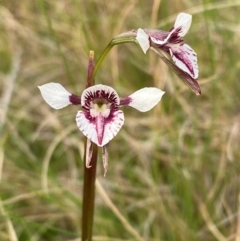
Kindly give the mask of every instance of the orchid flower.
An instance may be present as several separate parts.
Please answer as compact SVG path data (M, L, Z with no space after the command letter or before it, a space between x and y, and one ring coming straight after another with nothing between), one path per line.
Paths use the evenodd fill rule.
M86 158L87 156L86 166L91 168L90 163L92 153L93 143L94 143L98 146L103 148L103 162L105 171L104 175L106 174L108 163L108 158L107 145L120 130L124 122L124 113L118 108L121 106L130 106L142 112L145 112L153 108L161 99L164 92L157 88L151 87L143 88L124 98L120 98L114 89L105 85L94 85L84 90L81 96L74 95L69 92L61 85L57 83L48 83L38 87L44 100L54 109L60 109L69 105L79 105L83 108L76 114L76 123L81 132L88 138L87 143L87 151Z
M173 69L183 80L197 95L201 94L200 88L197 82L198 76L198 71L197 56L193 49L189 45L185 44L183 38L189 30L191 24L192 18L191 14L184 13L180 13L177 17L173 28L168 32L160 30L150 29L143 29L139 28L137 32L136 40L137 40L142 49L145 54L149 48L155 52L162 59L169 65L174 68ZM167 53L172 59L172 61L169 60L163 55L158 51L159 49Z

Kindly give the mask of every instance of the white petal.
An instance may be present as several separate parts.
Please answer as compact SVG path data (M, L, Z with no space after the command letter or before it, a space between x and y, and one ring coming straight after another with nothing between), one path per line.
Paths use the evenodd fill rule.
M175 22L174 27L175 28L181 27L181 31L179 35L180 36L182 37L185 36L189 29L191 25L192 19L192 15L185 13L180 13L177 17L177 18Z
M168 40L171 36L172 32L170 32L166 37L164 40L161 40L152 36L150 36L151 41L156 44L161 45L165 45L163 44L167 43Z
M156 44L161 46L162 45L166 44L167 43L169 39L172 35L177 29L173 28L169 33L169 31L155 30L149 30L149 33L148 33L152 42Z
M161 100L162 96L165 92L157 88L151 87L146 87L135 92L127 98L130 98L131 100L129 104L128 105L142 112L145 112L151 109Z
M76 121L78 128L82 131L85 136L93 142L97 144L98 144L97 134L95 126L95 124L87 119L85 116L83 111L78 111L77 115L76 116Z
M106 145L107 143L115 137L120 130L124 123L124 113L120 110L113 112L112 120L106 123L104 131L104 135L102 143L102 146Z
M63 86L58 83L48 83L41 86L38 86L38 89L39 88L43 98L52 108L56 109L60 109L67 106L67 105L71 104L69 98L72 94L66 90Z
M112 140L114 136L118 133L122 126L124 122L124 115L122 111L118 110L113 113L111 119L106 122L104 126L104 132L103 136L102 143L100 144L97 137L96 124L95 122L88 119L86 117L83 111L78 111L76 118L76 120L78 127L83 134L93 142L99 146L103 146L107 144L110 140Z
M146 54L147 50L150 48L149 37L148 35L143 29L139 28L137 32L137 36L136 38L144 53Z
M176 65L185 72L187 72L193 79L197 79L199 70L198 72L197 56L193 49L189 46L189 45L185 44L175 50L174 49L170 49L170 53L173 60Z

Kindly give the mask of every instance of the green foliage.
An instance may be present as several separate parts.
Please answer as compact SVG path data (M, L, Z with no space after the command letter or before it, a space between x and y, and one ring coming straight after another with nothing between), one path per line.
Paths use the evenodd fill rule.
M13 90L10 101L6 107L0 98L0 111L6 113L6 119L1 117L0 130L0 240L39 241L51 240L66 241L80 240L81 203L83 172L83 152L84 138L74 122L78 107L72 106L58 111L52 110L43 100L36 86L51 82L58 82L65 86L69 91L80 95L85 87L89 50L94 50L96 60L113 37L125 31L142 27L149 27L167 30L171 27L177 14L184 11L193 14L193 22L185 41L197 52L200 74L199 83L203 92L200 97L195 96L171 70L151 52L144 54L137 44L127 44L114 47L107 56L96 75L96 82L109 85L115 88L121 96L125 96L145 86L156 86L166 91L160 104L148 113L141 113L129 108L124 111L126 119L124 127L109 145L109 166L106 178L103 177L103 169L100 154L97 177L106 193L102 193L97 187L95 215L94 241L131 241L136 240L159 241L188 241L237 240L236 236L240 229L240 220L238 214L240 202L239 161L240 126L239 122L240 84L239 80L240 66L239 30L240 26L240 1L198 1L181 0L143 1L96 1L61 0L15 1L3 0L0 4L0 92L2 97L12 84ZM15 61L20 63L19 69L14 65Z

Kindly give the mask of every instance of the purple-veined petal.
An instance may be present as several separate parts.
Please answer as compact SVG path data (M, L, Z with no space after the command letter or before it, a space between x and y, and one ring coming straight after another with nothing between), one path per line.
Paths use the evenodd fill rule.
M90 87L84 90L81 96L81 105L85 107L85 108L89 108L89 102L94 99L103 99L115 104L115 105L119 105L120 101L120 99L116 91L111 87L104 85L99 84Z
M145 112L151 109L160 101L162 97L165 92L157 88L153 87L146 87L135 92L131 95L125 98L122 98L120 102L121 105L127 105L132 107L142 112Z
M192 15L185 13L180 13L177 17L173 28L169 31L168 32L160 30L146 29L145 30L139 29L137 33L137 39L142 48L144 52L145 53L151 46L154 47L161 47L167 44L179 44L183 43L183 39L182 38L188 31L190 27L192 19ZM151 43L149 43L149 38L151 41Z
M103 138L104 136L105 124L105 120L104 115L100 112L95 118L96 128L97 136L99 145L102 145Z
M104 133L103 141L102 142L102 146L106 145L107 143L115 137L123 125L124 123L124 113L120 110L118 110L113 113L112 114L110 120L109 118L105 124Z
M165 45L167 42L168 44L169 39L172 38L175 40L175 39L179 39L178 32L179 34L179 29L177 29L173 28L170 32L168 32L160 30L149 30L149 35L151 40L153 44L153 47L155 44L157 48L158 47Z
M175 29L181 27L181 32L180 30L179 36L181 37L185 36L189 29L191 25L192 19L192 15L185 13L180 13L177 17L175 21L174 27Z
M170 38L170 34L168 35L167 36L164 40L158 39L158 38L154 36L150 36L151 41L156 44L159 45L165 45L163 44L167 43L168 39Z
M174 63L181 69L185 72L189 74L193 79L197 79L199 70L198 72L197 56L193 49L188 45L186 44L183 45L175 49L174 48L170 48L169 51Z
M39 88L43 98L52 108L56 109L60 109L65 107L69 105L70 104L76 104L78 101L80 105L80 98L77 96L72 94L65 89L61 84L57 83L48 83L41 86L38 86L38 89Z
M147 51L150 47L149 37L148 35L143 29L139 28L137 32L137 36L136 38L140 46L145 54L146 54Z
M100 147L105 145L118 133L122 126L124 122L124 115L122 111L118 110L119 111L114 111L109 118L105 119L104 120L100 118L105 123L101 123L101 131L96 132L98 127L99 129L99 122L97 125L97 118L93 119L89 119L85 116L88 116L83 112L85 111L78 111L76 118L76 120L78 127L83 134L93 142L99 146L101 146ZM102 133L103 137L99 137L98 135L102 130Z
M155 48L151 47L151 50L155 52L168 66L172 68L172 69L191 90L197 95L201 95L201 90L199 85L198 84L197 80L192 78L189 74L181 69L170 60L157 50Z
M83 111L78 111L77 115L76 116L76 122L78 127L87 138L98 145L98 140L97 135L95 122L88 119L86 117Z
M151 35L150 33L150 38L153 43L160 46L164 45L168 43L172 44L176 44L181 42L183 41L182 37L187 33L190 27L192 19L192 17L190 14L184 13L180 13L177 17L174 26L170 32L169 31L167 36L165 31L155 31L155 33ZM164 36L165 34L165 38Z
M155 44L161 46L166 44L169 43L175 44L180 42L183 41L182 38L188 31L190 27L192 19L192 16L189 14L184 13L180 13L177 17L174 26L171 30L172 31L167 32L159 30L151 31L149 33L151 41Z

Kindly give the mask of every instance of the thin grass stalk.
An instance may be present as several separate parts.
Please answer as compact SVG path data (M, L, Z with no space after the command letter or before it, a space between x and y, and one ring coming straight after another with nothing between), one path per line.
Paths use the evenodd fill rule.
M49 14L45 2L44 4L44 0L38 0L40 6L42 11L43 11L43 15L45 16L47 23L47 24L49 31L55 42L57 47L58 53L63 63L65 70L67 76L72 86L75 87L75 83L72 75L70 70L68 62L65 56L63 51L62 50L59 38L58 38L56 33L52 25L52 23L51 18Z

